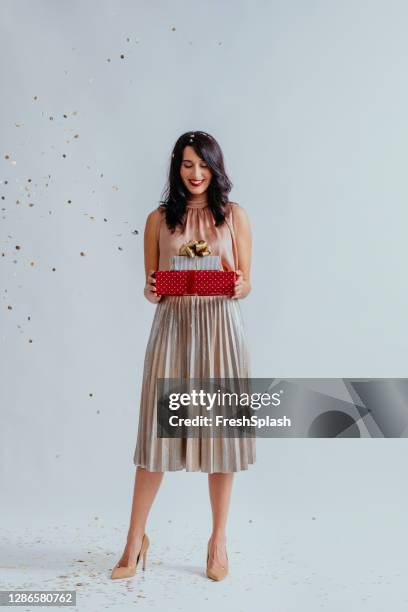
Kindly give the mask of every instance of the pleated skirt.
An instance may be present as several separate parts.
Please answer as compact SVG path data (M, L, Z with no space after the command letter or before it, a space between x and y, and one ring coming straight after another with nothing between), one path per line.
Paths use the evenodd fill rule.
M146 349L142 382L137 440L133 461L136 466L141 466L150 471L200 471L210 473L221 472L226 473L247 470L249 465L256 462L256 443L253 437L157 438L157 395L156 378L250 378L250 360L242 314L239 301L225 296L163 296L157 304Z

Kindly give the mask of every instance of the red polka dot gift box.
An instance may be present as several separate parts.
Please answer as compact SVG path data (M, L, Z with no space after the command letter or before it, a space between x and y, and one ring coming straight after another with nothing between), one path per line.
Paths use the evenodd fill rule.
M234 292L234 286L237 276L235 271L225 270L161 270L155 272L156 286L157 295L201 295L205 296L214 295L232 295Z

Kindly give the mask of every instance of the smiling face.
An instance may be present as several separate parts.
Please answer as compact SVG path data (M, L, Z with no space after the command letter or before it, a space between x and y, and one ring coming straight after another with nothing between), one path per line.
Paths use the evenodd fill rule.
M194 195L198 195L204 193L207 189L211 181L212 173L205 161L199 157L191 146L186 146L183 151L183 156L180 169L180 174L184 184L190 193Z

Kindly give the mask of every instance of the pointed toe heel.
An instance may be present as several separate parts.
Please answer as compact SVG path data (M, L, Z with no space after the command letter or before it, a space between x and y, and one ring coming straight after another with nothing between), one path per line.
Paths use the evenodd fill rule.
M206 573L207 577L215 581L219 581L224 579L228 574L229 569L228 568L228 554L227 557L227 563L225 566L217 563L213 563L210 567L209 562L209 543L208 541L207 554L207 564Z
M137 567L141 558L143 558L142 569L145 570L146 566L147 555L147 551L150 543L147 535L144 534L140 551L139 551L135 565L125 566L121 566L117 565L112 569L111 579L117 579L128 578L133 577L136 573Z

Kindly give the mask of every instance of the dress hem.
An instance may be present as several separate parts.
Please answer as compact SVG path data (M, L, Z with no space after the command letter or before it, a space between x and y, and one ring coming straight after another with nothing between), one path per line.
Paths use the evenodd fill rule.
M200 468L187 468L186 466L182 466L173 468L168 467L160 469L153 469L145 464L138 462L134 463L135 467L141 467L149 472L175 472L179 471L194 472L200 472L209 474L216 473L235 473L243 471L248 471L250 465L253 465L257 462L253 461L254 462L248 462L248 466L233 470L208 470Z

